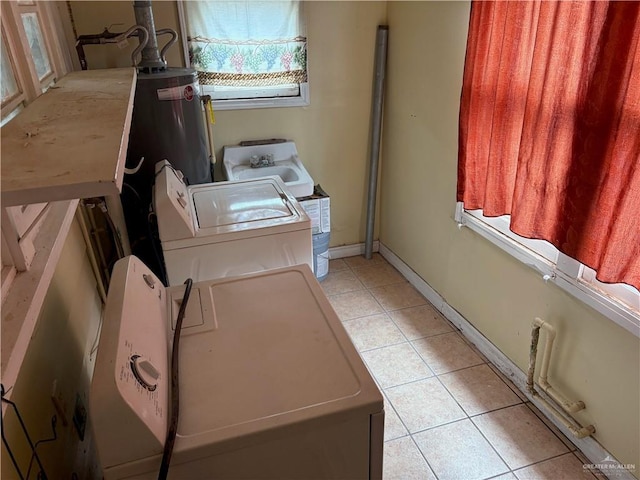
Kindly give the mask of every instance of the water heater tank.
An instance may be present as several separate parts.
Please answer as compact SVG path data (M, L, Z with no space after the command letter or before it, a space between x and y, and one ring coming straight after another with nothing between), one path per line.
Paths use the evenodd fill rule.
M145 160L133 183L145 193L150 192L154 176L154 166L158 161L166 159L177 169L181 170L190 184L208 183L212 181L211 169L196 72L192 69L169 68L163 71L152 73L139 73L137 82L127 159L127 168L134 168L143 156Z

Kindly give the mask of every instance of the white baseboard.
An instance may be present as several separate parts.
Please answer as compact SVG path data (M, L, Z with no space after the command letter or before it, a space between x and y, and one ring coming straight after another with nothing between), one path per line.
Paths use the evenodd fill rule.
M365 253L365 243L360 243L358 244L354 244L336 247L331 247L329 250L329 259L335 259L353 256L362 255ZM372 245L372 252L378 252L379 248L379 241L374 241Z
M466 338L478 348L483 355L514 383L517 388L544 414L544 408L539 401L531 396L526 390L527 375L514 363L458 312L438 293L404 262L383 244L379 242L378 249L379 253L392 265L437 309L452 323L457 327ZM619 480L638 480L625 468L601 445L592 437L578 439L563 425L552 417L544 416L552 423L594 464L601 464Z

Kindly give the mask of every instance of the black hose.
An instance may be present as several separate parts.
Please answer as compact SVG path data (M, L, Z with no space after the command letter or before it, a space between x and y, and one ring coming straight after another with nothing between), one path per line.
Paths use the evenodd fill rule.
M158 477L158 480L166 480L177 432L179 412L179 346L180 334L188 300L190 295L193 281L190 278L185 281L186 288L177 317L172 347L171 370L171 405L170 417L164 449L162 461Z

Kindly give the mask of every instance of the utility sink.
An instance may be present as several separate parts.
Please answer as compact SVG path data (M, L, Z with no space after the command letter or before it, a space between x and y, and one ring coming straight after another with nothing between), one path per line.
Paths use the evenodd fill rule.
M253 179L276 175L280 177L291 194L297 198L313 195L314 183L298 156L294 141L286 141L285 142L246 146L225 146L223 150L223 170L228 181Z

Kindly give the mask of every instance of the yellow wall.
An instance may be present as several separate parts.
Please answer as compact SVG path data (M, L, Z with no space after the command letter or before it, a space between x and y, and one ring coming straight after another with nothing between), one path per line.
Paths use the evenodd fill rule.
M34 332L11 397L18 407L33 441L51 437L51 416L57 415L57 441L40 445L38 451L49 479L69 479L73 470L83 478L93 478L91 474L97 472L95 450L91 437L90 425L86 430L85 440L81 442L72 422L77 394L88 409L89 388L95 357L91 352L97 340L97 330L100 322L102 305L96 289L96 284L86 252L86 246L79 227L74 219L45 299L37 326ZM12 450L17 454L23 474L27 472L29 449L20 430L14 412L7 412L3 419ZM3 448L1 479L19 478ZM65 426L62 416L55 410L51 397L55 380L61 406L67 421Z
M222 146L236 144L242 140L269 138L287 138L295 141L302 161L316 183L320 184L331 197L331 246L359 243L364 241L367 192L367 163L375 39L377 25L386 22L386 2L304 2L307 26L311 105L307 107L279 108L227 111L217 112L214 134L218 160L222 160ZM100 32L105 25L120 22L129 27L134 21L132 2L72 2L72 8L78 34ZM128 65L129 52L120 53L115 45L87 47L87 53L90 69ZM175 2L156 1L153 5L156 28L177 28L177 13ZM170 66L181 66L181 59L174 60L168 56ZM176 53L182 48L177 44L169 52ZM108 49L110 57L104 59Z
M539 316L557 327L558 335L554 348L550 381L570 397L584 400L588 408L578 419L596 426L596 439L622 462L640 465L640 343L637 338L553 285L544 283L539 275L468 229L458 230L453 219L457 168L457 123L469 12L469 2L388 2L389 56L381 180L381 212L380 241L402 259L494 344L525 372L527 368L532 318Z

